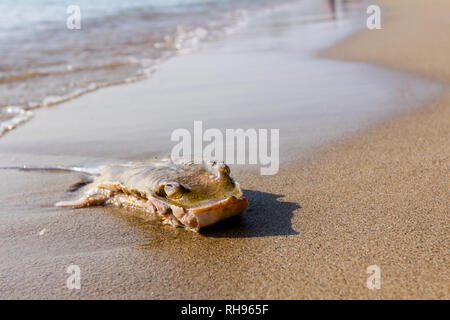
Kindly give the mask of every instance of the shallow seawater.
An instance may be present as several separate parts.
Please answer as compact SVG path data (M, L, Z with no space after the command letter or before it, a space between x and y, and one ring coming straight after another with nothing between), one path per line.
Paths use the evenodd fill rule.
M208 0L129 0L125 1L87 0L66 1L48 0L3 0L0 5L0 109L12 106L26 110L53 105L65 101L106 86L131 82L145 78L152 74L162 62L173 55L187 53L197 49L200 42L212 40L231 34L243 26L250 17L292 1L288 0L277 1L273 0L221 0L212 1ZM66 21L71 14L66 12L69 5L79 5L81 12L81 30L71 30L67 28ZM12 112L0 112L0 135L16 126L24 121L23 117L11 120Z

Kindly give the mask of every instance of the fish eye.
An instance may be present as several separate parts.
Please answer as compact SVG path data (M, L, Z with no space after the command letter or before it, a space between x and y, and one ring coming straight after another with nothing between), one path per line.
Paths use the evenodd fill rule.
M211 168L212 166L215 170L221 177L228 176L230 175L230 170L229 166L224 163L220 162L218 162L214 160L214 161L211 162Z
M228 176L230 173L230 169L228 165L224 164L222 164L221 166L220 164L219 170L220 174L224 176Z
M174 183L167 183L169 184L165 184L164 189L165 194L170 197L176 193L177 193L179 189L179 185L178 185Z
M167 197L176 199L181 197L182 195L186 190L183 186L176 182L172 182L164 185L164 191Z

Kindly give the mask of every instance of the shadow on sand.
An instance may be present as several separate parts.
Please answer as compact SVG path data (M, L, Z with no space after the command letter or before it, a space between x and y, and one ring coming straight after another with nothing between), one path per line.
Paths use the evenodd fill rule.
M291 219L295 210L301 208L297 203L279 201L278 199L283 197L283 195L274 194L250 190L243 190L249 202L249 207L246 214L237 216L221 222L216 225L203 229L199 232L205 236L209 237L228 238L239 238L258 237L287 235L295 235L299 233L292 229Z

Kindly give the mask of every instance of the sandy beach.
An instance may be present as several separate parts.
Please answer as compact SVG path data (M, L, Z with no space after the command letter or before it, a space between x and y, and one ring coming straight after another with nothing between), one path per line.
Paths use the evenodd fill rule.
M194 120L204 119L207 126L221 129L231 127L280 128L280 171L274 176L261 176L257 170L232 165L233 174L243 187L250 204L247 215L233 218L197 233L161 225L158 220L135 211L110 207L98 207L74 210L54 207L54 203L74 197L69 189L81 179L76 173L50 173L0 170L0 299L7 299L426 299L449 299L450 280L449 263L450 75L450 47L447 40L450 21L446 14L450 8L448 1L434 0L431 6L420 0L382 0L383 17L381 30L364 30L365 19L356 18L361 11L349 9L349 19L306 22L299 13L307 10L301 6L258 18L243 31L228 38L206 44L200 52L176 57L167 62L146 81L103 89L55 107L39 110L31 121L0 138L0 165L94 165L120 161L139 160L167 154L170 132L181 127L190 129ZM81 290L68 290L66 268L73 263L81 268ZM380 266L382 274L381 290L369 290L366 285L369 265Z

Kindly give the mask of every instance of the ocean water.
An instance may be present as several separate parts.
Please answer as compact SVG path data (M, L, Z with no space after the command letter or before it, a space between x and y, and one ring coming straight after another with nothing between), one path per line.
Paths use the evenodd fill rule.
M0 136L28 120L32 117L32 109L54 105L100 88L112 85L136 81L150 76L162 62L174 55L188 53L197 49L201 41L208 41L231 34L243 26L254 15L266 12L296 0L1 0L0 8ZM67 9L69 5L78 5L81 10L81 30L71 30L67 28L66 21L69 16Z

